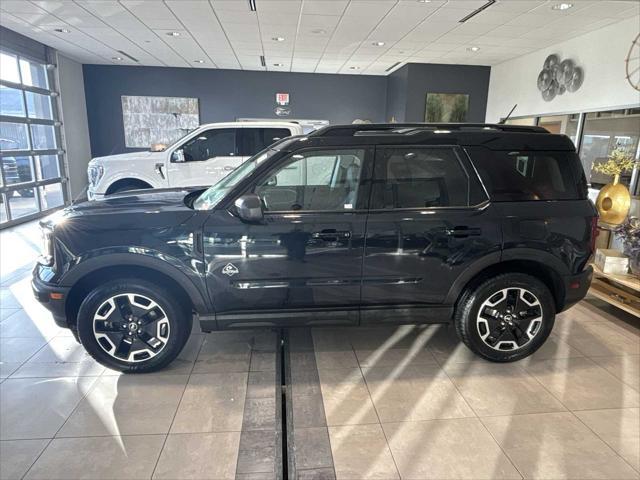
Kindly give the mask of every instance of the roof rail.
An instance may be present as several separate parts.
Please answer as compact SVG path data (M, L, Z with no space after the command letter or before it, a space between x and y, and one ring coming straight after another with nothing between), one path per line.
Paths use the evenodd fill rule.
M358 134L367 134L371 135L380 134L406 134L410 132L435 130L466 131L490 130L508 132L537 133L549 133L546 129L536 126L509 125L497 124L474 123L395 123L391 124L367 124L335 125L324 127L315 131L309 135L322 137L329 136L354 136Z

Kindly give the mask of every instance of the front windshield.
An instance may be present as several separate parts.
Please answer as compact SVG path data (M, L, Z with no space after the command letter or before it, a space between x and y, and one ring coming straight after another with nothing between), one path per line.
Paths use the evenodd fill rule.
M225 195L228 191L246 177L262 163L278 152L277 149L269 148L262 151L242 164L231 173L222 179L205 191L194 201L193 206L194 210L208 210L214 208L217 204Z

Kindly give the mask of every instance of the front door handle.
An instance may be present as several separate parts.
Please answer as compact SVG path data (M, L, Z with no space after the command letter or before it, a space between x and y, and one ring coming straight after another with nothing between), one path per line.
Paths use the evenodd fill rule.
M155 166L155 171L164 181L166 178L163 171L164 164L162 163L156 163Z
M235 170L236 167L228 165L226 166L224 166L223 169L225 171L231 171Z
M464 226L456 226L451 228L447 228L445 231L446 235L457 238L463 238L471 236L481 236L481 230L480 228Z
M319 232L312 233L312 238L317 239L321 239L327 241L335 242L341 239L347 239L351 237L351 231L340 231L333 229L326 229Z

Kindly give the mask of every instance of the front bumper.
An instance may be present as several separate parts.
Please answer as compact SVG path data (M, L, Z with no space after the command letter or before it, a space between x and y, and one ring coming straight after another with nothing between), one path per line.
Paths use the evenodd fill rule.
M70 287L62 287L48 283L41 278L42 272L44 267L38 264L33 271L31 284L33 293L35 297L46 309L50 311L57 325L64 328L70 328L66 315L65 307L67 296L70 290Z
M593 275L593 269L591 266L587 266L581 273L574 275L564 276L563 279L565 295L565 301L562 310L565 310L581 300L585 297L590 287Z

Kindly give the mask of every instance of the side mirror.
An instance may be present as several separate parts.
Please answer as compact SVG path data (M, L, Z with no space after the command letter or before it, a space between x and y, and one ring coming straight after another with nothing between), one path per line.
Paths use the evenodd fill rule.
M262 221L264 217L261 200L259 196L255 194L247 194L236 199L234 204L240 219L246 222L257 222Z
M177 149L172 153L171 157L171 161L177 163L184 163L185 161L185 157L183 149Z
M267 180L266 185L267 186L272 187L277 186L277 177L274 175Z

